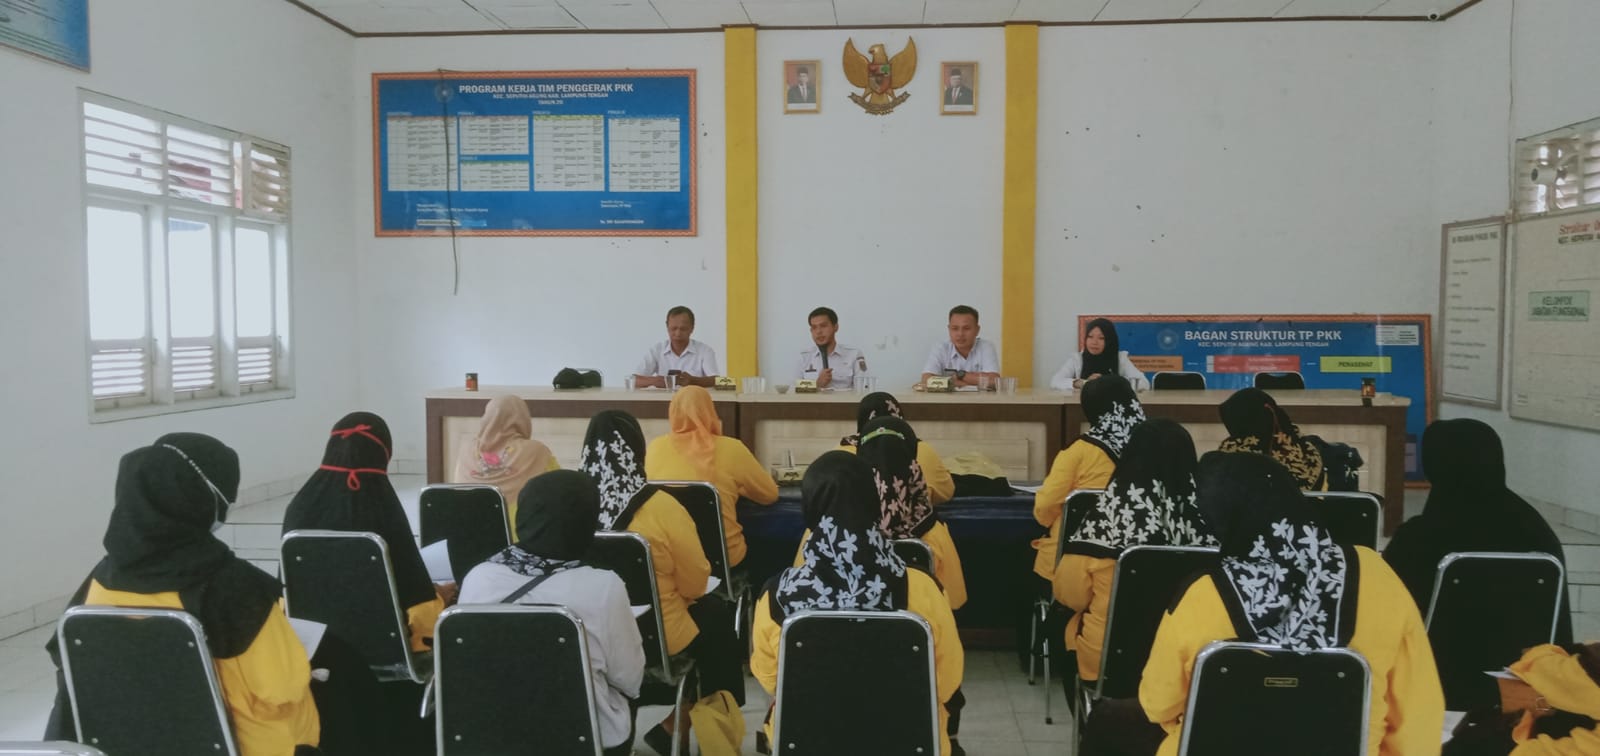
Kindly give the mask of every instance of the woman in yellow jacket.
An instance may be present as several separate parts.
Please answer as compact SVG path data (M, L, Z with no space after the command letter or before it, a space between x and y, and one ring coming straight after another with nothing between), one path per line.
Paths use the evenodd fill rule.
M709 392L700 387L690 386L678 390L669 407L670 433L649 443L644 470L651 480L689 480L710 482L718 490L730 567L739 565L745 557L746 545L741 526L736 517L738 500L742 497L761 505L770 505L778 501L778 488L770 472L762 466L742 442L722 436L722 425Z
M726 601L706 590L711 566L702 548L693 520L676 499L645 481L646 444L640 425L632 415L618 410L605 410L590 420L581 455L580 469L596 483L600 496L599 530L610 531L625 530L640 534L649 542L663 618L667 653L674 655L686 652L695 660L702 696L725 690L742 707L744 692L740 653L734 631L732 613ZM669 751L674 717L671 713L645 737L647 744L665 742Z
M785 570L768 582L753 612L751 672L769 694L776 695L781 627L785 618L797 612L815 610L891 611L905 609L926 619L932 631L937 693L940 703L941 754L948 756L953 749L947 733L947 703L962 683L964 653L948 602L931 576L909 568L895 555L879 525L879 502L871 469L862 461L846 453L835 451L820 456L808 469L802 483L802 510L805 521L815 534L806 544L803 565ZM770 719L765 734L771 741Z
M81 596L81 604L181 609L195 617L204 629L238 747L243 756L284 756L320 745L322 725L311 693L311 666L304 648L291 628L281 606L281 587L276 579L238 557L211 533L223 520L239 486L239 463L234 451L210 436L189 433L164 435L156 444L127 453L120 462L113 510L104 540L107 555L94 569Z
M960 558L947 526L939 520L930 499L923 473L915 455L918 441L912 428L903 420L889 416L870 421L865 428L857 455L873 469L881 507L880 527L891 540L915 538L926 542L933 554L934 575L943 588L953 611L962 607L967 600L967 591Z
M1199 464L1199 507L1221 542L1221 565L1190 584L1160 623L1141 682L1138 704L1147 723L1136 727L1103 725L1114 720L1121 705L1098 705L1085 732L1085 752L1097 753L1105 737L1120 740L1148 737L1152 751L1163 756L1176 755L1196 657L1211 641L1232 639L1272 644L1299 651L1344 646L1363 655L1372 670L1367 754L1374 756L1399 756L1439 752L1444 710L1443 696L1423 621L1402 583L1378 554L1364 547L1337 546L1311 511L1292 472L1262 454L1214 452L1206 455Z
M1600 643L1564 647L1550 644L1533 647L1508 668L1521 685L1502 684L1502 705L1469 712L1444 748L1444 756L1590 756L1600 752L1600 678Z
M921 468L932 505L938 505L951 500L955 494L955 485L953 477L934 448L925 441L918 440L916 444L916 460ZM863 432L870 421L885 417L905 420L901 405L892 394L885 392L874 392L864 397L858 404L857 419L857 432L841 439L839 450L854 453L860 445Z
M1313 491L1328 490L1327 473L1321 453L1315 445L1301 437L1297 428L1288 415L1266 391L1247 387L1236 392L1220 405L1219 414L1229 435L1219 447L1221 452L1247 452L1268 455L1293 473L1300 489Z
M1033 542L1036 552L1034 572L1045 581L1051 581L1055 573L1055 557L1061 524L1062 507L1068 495L1077 489L1103 489L1109 482L1120 455L1134 427L1146 418L1131 384L1119 375L1105 375L1089 381L1083 389L1081 400L1090 428L1057 456L1035 499L1033 509L1036 521L1050 530L1048 535Z
M1217 542L1201 516L1195 502L1196 451L1190 434L1179 423L1164 419L1149 419L1134 428L1106 491L1067 540L1053 580L1055 599L1076 611L1066 628L1066 648L1076 651L1079 678L1086 681L1098 680L1111 588L1117 559L1130 547L1142 545L1181 546L1217 546Z

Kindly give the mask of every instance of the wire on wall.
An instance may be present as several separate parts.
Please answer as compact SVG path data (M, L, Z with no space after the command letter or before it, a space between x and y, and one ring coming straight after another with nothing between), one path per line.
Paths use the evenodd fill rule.
M444 153L442 158L444 162L445 195L447 215L446 219L451 239L451 248L453 264L453 277L452 296L459 295L460 275L460 263L459 240L457 232L458 223L454 212L453 197L455 188L450 179L452 169L457 167L451 165L451 134L449 110L450 91L445 80L446 70L441 68L437 70L438 81L435 92L441 108L441 128L444 135Z

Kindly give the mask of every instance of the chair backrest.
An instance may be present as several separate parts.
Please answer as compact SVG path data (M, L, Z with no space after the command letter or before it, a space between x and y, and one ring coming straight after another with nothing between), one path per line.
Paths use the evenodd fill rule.
M447 541L452 572L458 584L473 567L510 545L512 541L506 503L497 487L483 485L431 485L422 490L419 501L421 545L426 546L442 540Z
M238 754L218 679L201 624L187 612L165 609L81 606L68 609L58 623L58 637L65 682L79 739L118 756L167 756L171 754Z
M37 742L5 741L0 743L0 755L7 756L106 756L103 752L94 747L63 741Z
M1089 511L1097 505L1100 497L1105 493L1104 489L1077 489L1068 494L1062 505L1059 534L1054 557L1055 563L1059 563L1063 555L1066 544L1071 541L1073 535L1081 525Z
M1156 632L1168 608L1177 597L1177 593L1192 576L1217 566L1220 552L1215 547L1135 546L1127 549L1119 556L1113 575L1107 613L1097 692L1097 697L1132 698L1136 696Z
M1449 710L1460 710L1499 702L1497 684L1483 672L1498 670L1517 660L1528 647L1553 642L1565 576L1561 562L1551 554L1539 553L1459 552L1446 555L1439 564L1427 615L1427 630Z
M1288 372L1259 372L1254 375L1253 387L1264 390L1302 390L1306 388L1305 380L1302 374L1296 371Z
M931 628L923 618L910 612L813 611L796 613L786 619L781 630L775 710L773 753L788 756L851 754L938 754L940 745L938 702Z
M934 572L934 559L931 547L925 542L917 538L894 539L891 544L895 554L901 558L908 566L915 568L931 576Z
M675 498L688 513L694 522L704 552L711 566L711 574L722 580L719 589L731 602L735 598L719 493L714 485L701 481L648 481L652 485L657 486Z
M294 530L282 536L280 564L288 616L326 624L330 633L355 647L381 680L410 679L418 683L426 681L411 651L409 626L400 604L386 542L375 533L320 530Z
M525 753L551 754L557 756L597 756L602 753L588 648L582 622L565 607L549 605L487 605L456 605L441 614L435 632L434 676L437 752L442 756Z
M1178 371L1161 371L1156 373L1152 379L1152 390L1203 390L1207 387L1204 373Z
M667 650L661 601L653 564L653 557L647 540L641 534L625 531L598 531L594 541L584 558L585 562L595 567L612 571L622 580L628 593L629 603L634 606L650 605L650 611L637 618L646 658L646 668L659 667L667 679L671 677L670 657Z
M1307 491L1303 494L1308 500L1320 521L1329 531L1335 543L1376 549L1382 522L1382 499L1373 493L1361 492Z
M1346 648L1327 648L1303 654L1270 645L1217 641L1206 646L1196 658L1179 744L1179 756L1213 756L1291 751L1308 756L1359 756L1367 752L1370 706L1370 667L1360 654Z

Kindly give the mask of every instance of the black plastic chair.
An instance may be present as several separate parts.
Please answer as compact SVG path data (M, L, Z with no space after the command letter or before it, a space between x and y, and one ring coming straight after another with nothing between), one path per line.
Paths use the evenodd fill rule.
M1220 641L1209 644L1196 658L1179 744L1179 756L1235 756L1247 753L1280 753L1291 743L1290 751L1305 756L1360 756L1367 753L1370 710L1370 666L1360 654L1347 648L1331 648L1302 653L1269 645Z
M751 620L750 612L755 600L753 590L743 572L735 572L730 564L719 492L711 483L700 481L648 481L676 499L693 520L704 552L711 566L711 574L722 581L717 590L734 606L734 625L737 636L748 650Z
M1030 652L1028 676L1028 684L1033 685L1035 680L1034 671L1036 660L1042 660L1045 703L1045 723L1053 724L1050 664L1054 625L1050 620L1052 615L1063 615L1066 609L1054 601L1053 594L1048 593L1036 600L1030 624ZM1097 503L1105 489L1077 489L1068 494L1063 504L1053 565L1058 565L1064 554L1064 547L1081 525L1087 514Z
M381 682L405 680L426 685L433 670L429 652L413 653L405 609L400 603L385 541L375 533L320 530L294 530L282 536L280 564L288 616L326 624L328 632L355 647Z
M1426 620L1430 644L1434 654L1448 710L1463 711L1500 702L1497 683L1484 672L1500 670L1520 658L1527 648L1553 642L1564 585L1564 568L1556 557L1543 553L1459 552L1446 555L1439 563Z
M646 674L637 703L641 705L675 705L683 700L685 690L697 680L692 660L686 653L671 657L667 649L661 600L648 541L641 534L625 531L598 531L584 561L595 567L612 571L622 580L632 606L649 606L650 610L637 618L646 660ZM679 706L676 732L688 727L687 707ZM681 742L673 738L674 756Z
M454 606L441 614L434 634L440 643L433 659L437 745L439 756L473 756L538 752L554 756L599 756L603 753L587 642L582 622L564 606L487 604Z
M70 607L57 623L64 678L79 739L117 756L169 756L173 754L239 754L203 629L195 617L178 610L95 606Z
M919 570L931 576L934 575L934 557L931 547L925 542L917 538L893 539L892 544L893 552L903 560L908 566Z
M1281 390L1302 390L1306 388L1305 380L1302 374L1296 371L1289 372L1259 372L1255 374L1252 385L1256 388L1268 391Z
M1343 545L1360 546L1376 549L1382 524L1382 498L1373 493L1360 492L1306 491L1304 495L1312 506L1320 522L1327 528L1335 543Z
M1157 629L1180 589L1194 576L1217 565L1220 551L1213 547L1141 546L1128 547L1119 557L1113 572L1098 679L1087 684L1079 678L1075 691L1076 703L1073 753L1077 751L1090 706L1101 699L1135 698Z
M1153 376L1151 385L1153 390L1206 390L1206 382L1204 373L1180 371L1159 371Z
M431 485L422 490L419 501L421 545L425 547L441 540L447 541L451 570L458 585L473 567L510 545L512 541L507 506L499 490L493 486L477 485Z
M778 659L778 673L773 720L773 753L788 756L875 756L879 754L938 755L941 741L938 692L931 629L924 618L909 612L808 611L792 615L783 622Z

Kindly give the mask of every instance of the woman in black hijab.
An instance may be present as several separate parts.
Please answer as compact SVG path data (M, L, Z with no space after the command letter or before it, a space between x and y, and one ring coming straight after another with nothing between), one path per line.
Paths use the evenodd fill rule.
M374 533L385 539L401 604L406 609L414 651L429 650L435 624L446 603L436 590L413 537L411 526L387 473L393 446L390 430L382 418L372 413L358 412L344 416L334 427L327 442L321 464L292 499L285 514L282 531L316 529Z
M870 421L865 427L858 454L873 470L881 505L880 527L890 539L922 539L933 552L935 576L946 592L953 611L962 607L967 599L967 591L960 558L947 528L936 515L922 467L915 455L919 442L910 425L900 418L886 415Z
M1539 513L1506 485L1506 467L1501 439L1491 427L1472 418L1435 421L1424 432L1422 447L1423 472L1432 485L1422 514L1404 523L1393 536L1383 555L1405 584L1420 610L1425 612L1431 600L1439 561L1449 553L1473 551L1514 552L1540 552L1553 555L1565 565L1565 557L1560 541ZM1476 689L1492 691L1494 686L1480 684L1481 670L1443 670L1453 703ZM1564 645L1572 643L1573 635L1568 591L1562 590L1554 643Z
M916 444L916 459L921 468L931 504L936 505L949 501L956 495L956 481L935 449L929 443L919 440ZM856 432L841 439L839 450L855 452L869 423L884 418L904 419L902 406L892 394L885 392L874 392L863 397L858 404L856 423ZM977 476L963 476L971 479Z
M130 452L120 460L114 506L104 540L106 554L69 604L139 606L179 609L193 615L203 626L242 755L275 756L318 745L320 724L310 687L310 665L279 604L282 588L276 579L236 556L212 532L223 523L240 481L238 454L217 440L201 434L181 433L163 436L153 445ZM52 716L54 732L70 732L69 710L58 692L57 710ZM60 662L52 640L51 653Z
M1230 436L1217 449L1222 452L1249 452L1270 456L1293 473L1302 490L1326 490L1327 478L1322 455L1315 445L1302 437L1288 415L1267 392L1254 388L1246 388L1236 392L1220 405L1220 416Z
M1095 318L1087 323L1084 329L1084 350L1070 355L1062 366L1051 379L1051 388L1061 391L1069 391L1085 387L1089 381L1102 376L1119 375L1126 379L1138 391L1148 390L1151 386L1143 373L1132 362L1127 352L1121 350L1119 338L1114 323L1107 318Z

